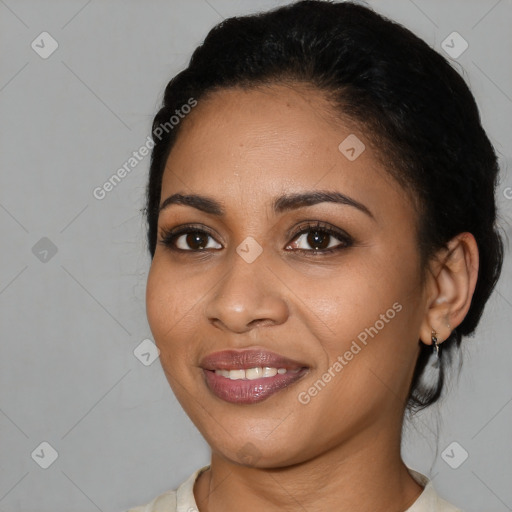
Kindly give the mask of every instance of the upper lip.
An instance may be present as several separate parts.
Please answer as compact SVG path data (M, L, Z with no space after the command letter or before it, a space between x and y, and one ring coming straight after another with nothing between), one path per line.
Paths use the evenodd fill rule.
M202 359L200 365L203 369L210 370L222 369L226 370L235 369L246 369L258 367L266 367L283 368L290 370L307 367L307 365L279 354L263 349L245 349L243 350L226 350L209 354Z

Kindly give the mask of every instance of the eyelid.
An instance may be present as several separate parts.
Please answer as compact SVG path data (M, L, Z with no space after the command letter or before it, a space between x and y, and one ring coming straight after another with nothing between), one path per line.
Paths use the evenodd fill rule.
M334 226L329 223L321 221L315 220L306 220L300 222L298 226L296 225L287 232L287 237L295 239L297 236L307 232L317 230L326 232L330 234L335 237L341 237L352 240L353 238L344 230L340 228Z
M171 228L161 227L158 231L158 236L162 238L169 235L175 235L182 234L190 232L204 232L213 237L214 237L213 231L205 225L193 223L189 224L185 223L186 224L181 224Z

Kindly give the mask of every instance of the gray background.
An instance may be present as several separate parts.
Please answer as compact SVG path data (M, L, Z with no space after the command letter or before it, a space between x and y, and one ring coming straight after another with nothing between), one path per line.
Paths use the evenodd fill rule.
M149 155L102 200L94 199L92 189L103 184L145 141L167 80L184 67L192 51L214 24L231 15L248 13L286 3L271 0L73 1L0 0L0 37L2 52L0 83L0 221L2 246L0 272L0 512L123 511L178 485L196 469L208 462L208 447L175 400L157 359L148 367L133 355L137 346L151 335L145 314L145 285L149 261L141 212ZM464 343L462 372L449 382L446 400L416 418L405 430L404 455L406 463L432 477L440 494L470 512L500 512L512 509L512 393L510 332L512 308L510 251L508 247L503 276L488 305L477 335ZM511 147L512 77L510 58L512 47L512 2L508 0L462 1L370 1L370 6L405 25L442 53L441 42L455 30L470 44L468 49L452 63L465 76L480 105L483 123L500 156L503 172L498 197L502 228L510 237L512 205ZM456 470L449 466L441 454L454 440L470 455ZM58 42L58 49L45 60L31 48L32 41L51 48L37 37L45 30ZM39 466L50 461L51 450L39 444L46 441L58 452L58 457L46 470ZM461 448L455 447L454 456L461 457Z

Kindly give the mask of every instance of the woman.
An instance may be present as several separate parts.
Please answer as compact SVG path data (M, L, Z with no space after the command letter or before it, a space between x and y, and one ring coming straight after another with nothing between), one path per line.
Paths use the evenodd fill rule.
M154 145L147 194L148 242L152 260L147 286L147 313L165 374L179 401L212 449L211 463L197 471L175 491L168 492L132 512L293 510L452 511L459 510L438 495L427 477L406 466L399 454L403 416L433 404L442 392L445 360L476 327L501 270L503 248L496 226L495 188L498 172L497 157L481 125L476 104L465 83L445 59L409 31L359 4L302 1L263 14L225 20L211 31L186 68L168 83L162 107L153 122ZM425 369L433 362L436 371L434 383L424 380Z

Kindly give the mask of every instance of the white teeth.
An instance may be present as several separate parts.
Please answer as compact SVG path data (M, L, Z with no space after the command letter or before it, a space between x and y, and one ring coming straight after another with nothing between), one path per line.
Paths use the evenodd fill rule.
M257 368L253 368L247 369L245 371L245 375L246 379L251 380L253 380L262 377L263 371L261 367L255 367Z
M276 375L277 373L277 368L265 367L263 369L263 377L271 377Z
M230 370L229 373L229 378L232 380L244 379L245 377L245 370L241 369L242 370Z
M239 369L229 370L219 369L215 370L215 374L228 378L232 380L252 380L260 378L271 377L275 376L277 374L283 374L287 373L287 369L283 368L261 367L256 367L248 369ZM297 373L300 369L299 367L295 370L291 370L290 373Z

